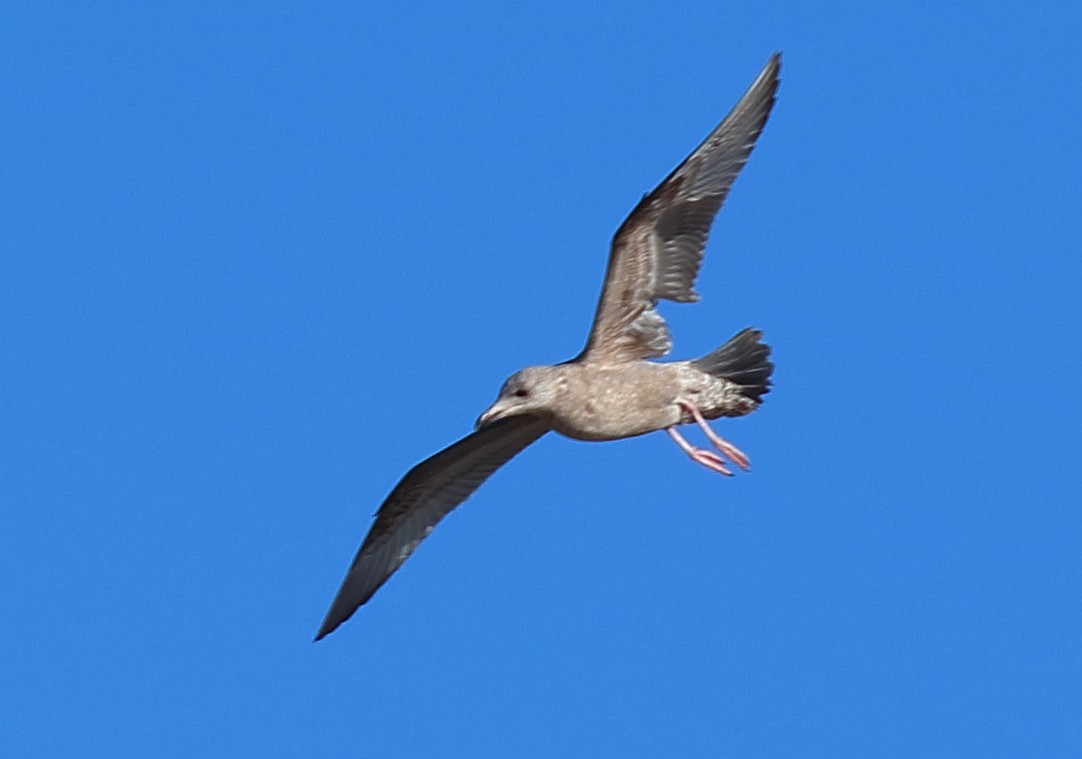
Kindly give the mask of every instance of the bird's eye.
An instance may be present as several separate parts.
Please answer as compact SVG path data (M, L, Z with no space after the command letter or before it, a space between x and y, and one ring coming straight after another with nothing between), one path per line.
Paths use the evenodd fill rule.
M514 391L513 395L520 398L524 398L528 396L528 391L521 388Z

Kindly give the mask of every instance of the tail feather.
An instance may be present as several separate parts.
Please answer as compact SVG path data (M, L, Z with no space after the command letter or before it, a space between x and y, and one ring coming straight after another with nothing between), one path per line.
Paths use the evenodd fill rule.
M771 387L770 378L775 365L770 361L771 350L769 346L759 341L763 333L759 330L747 328L737 334L717 350L693 362L694 366L702 371L728 380L740 386L742 394L758 403Z

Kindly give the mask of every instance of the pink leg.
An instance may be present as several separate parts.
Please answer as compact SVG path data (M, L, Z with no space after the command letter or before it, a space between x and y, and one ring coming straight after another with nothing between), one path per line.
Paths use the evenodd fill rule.
M691 414L695 421L715 448L739 467L745 471L750 470L750 462L747 456L734 445L723 439L710 427L697 406L692 402L686 399L679 399L677 403Z
M712 452L692 445L673 427L668 427L666 431L678 446L694 461L715 472L732 477L733 472L726 467L722 459Z

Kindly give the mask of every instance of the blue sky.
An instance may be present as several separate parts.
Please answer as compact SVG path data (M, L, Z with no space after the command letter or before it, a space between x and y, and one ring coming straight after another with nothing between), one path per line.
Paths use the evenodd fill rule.
M647 2L583 4L119 4L11 3L0 12L0 602L0 753L6 756L1075 756L1082 754L1082 487L1079 483L1082 286L1080 12L1076 3L742 4ZM719 428L752 456L753 472L726 480L688 462L662 433L603 446L548 437L510 464L443 524L366 608L321 644L310 641L378 503L411 465L466 433L510 371L575 355L586 337L612 234L629 210L719 121L775 49L784 53L780 102L714 229L694 306L665 305L679 359L702 355L748 324L762 328L776 352L776 388L758 413Z

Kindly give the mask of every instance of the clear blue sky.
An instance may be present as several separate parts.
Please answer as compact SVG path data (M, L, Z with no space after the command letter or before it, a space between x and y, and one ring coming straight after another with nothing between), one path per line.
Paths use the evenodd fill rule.
M1082 756L1082 512L1079 378L1082 373L1082 100L1078 3L666 3L212 4L7 3L0 16L0 755L13 757L370 756L422 757ZM666 305L679 359L702 355L748 324L763 328L777 355L776 389L760 412L719 428L753 457L753 473L726 480L688 462L662 433L608 445L547 438L513 462L444 523L366 608L321 644L310 640L379 502L411 465L466 433L511 370L574 356L586 336L612 233L630 209L720 120L774 50L784 51L780 102L714 230L694 306Z

